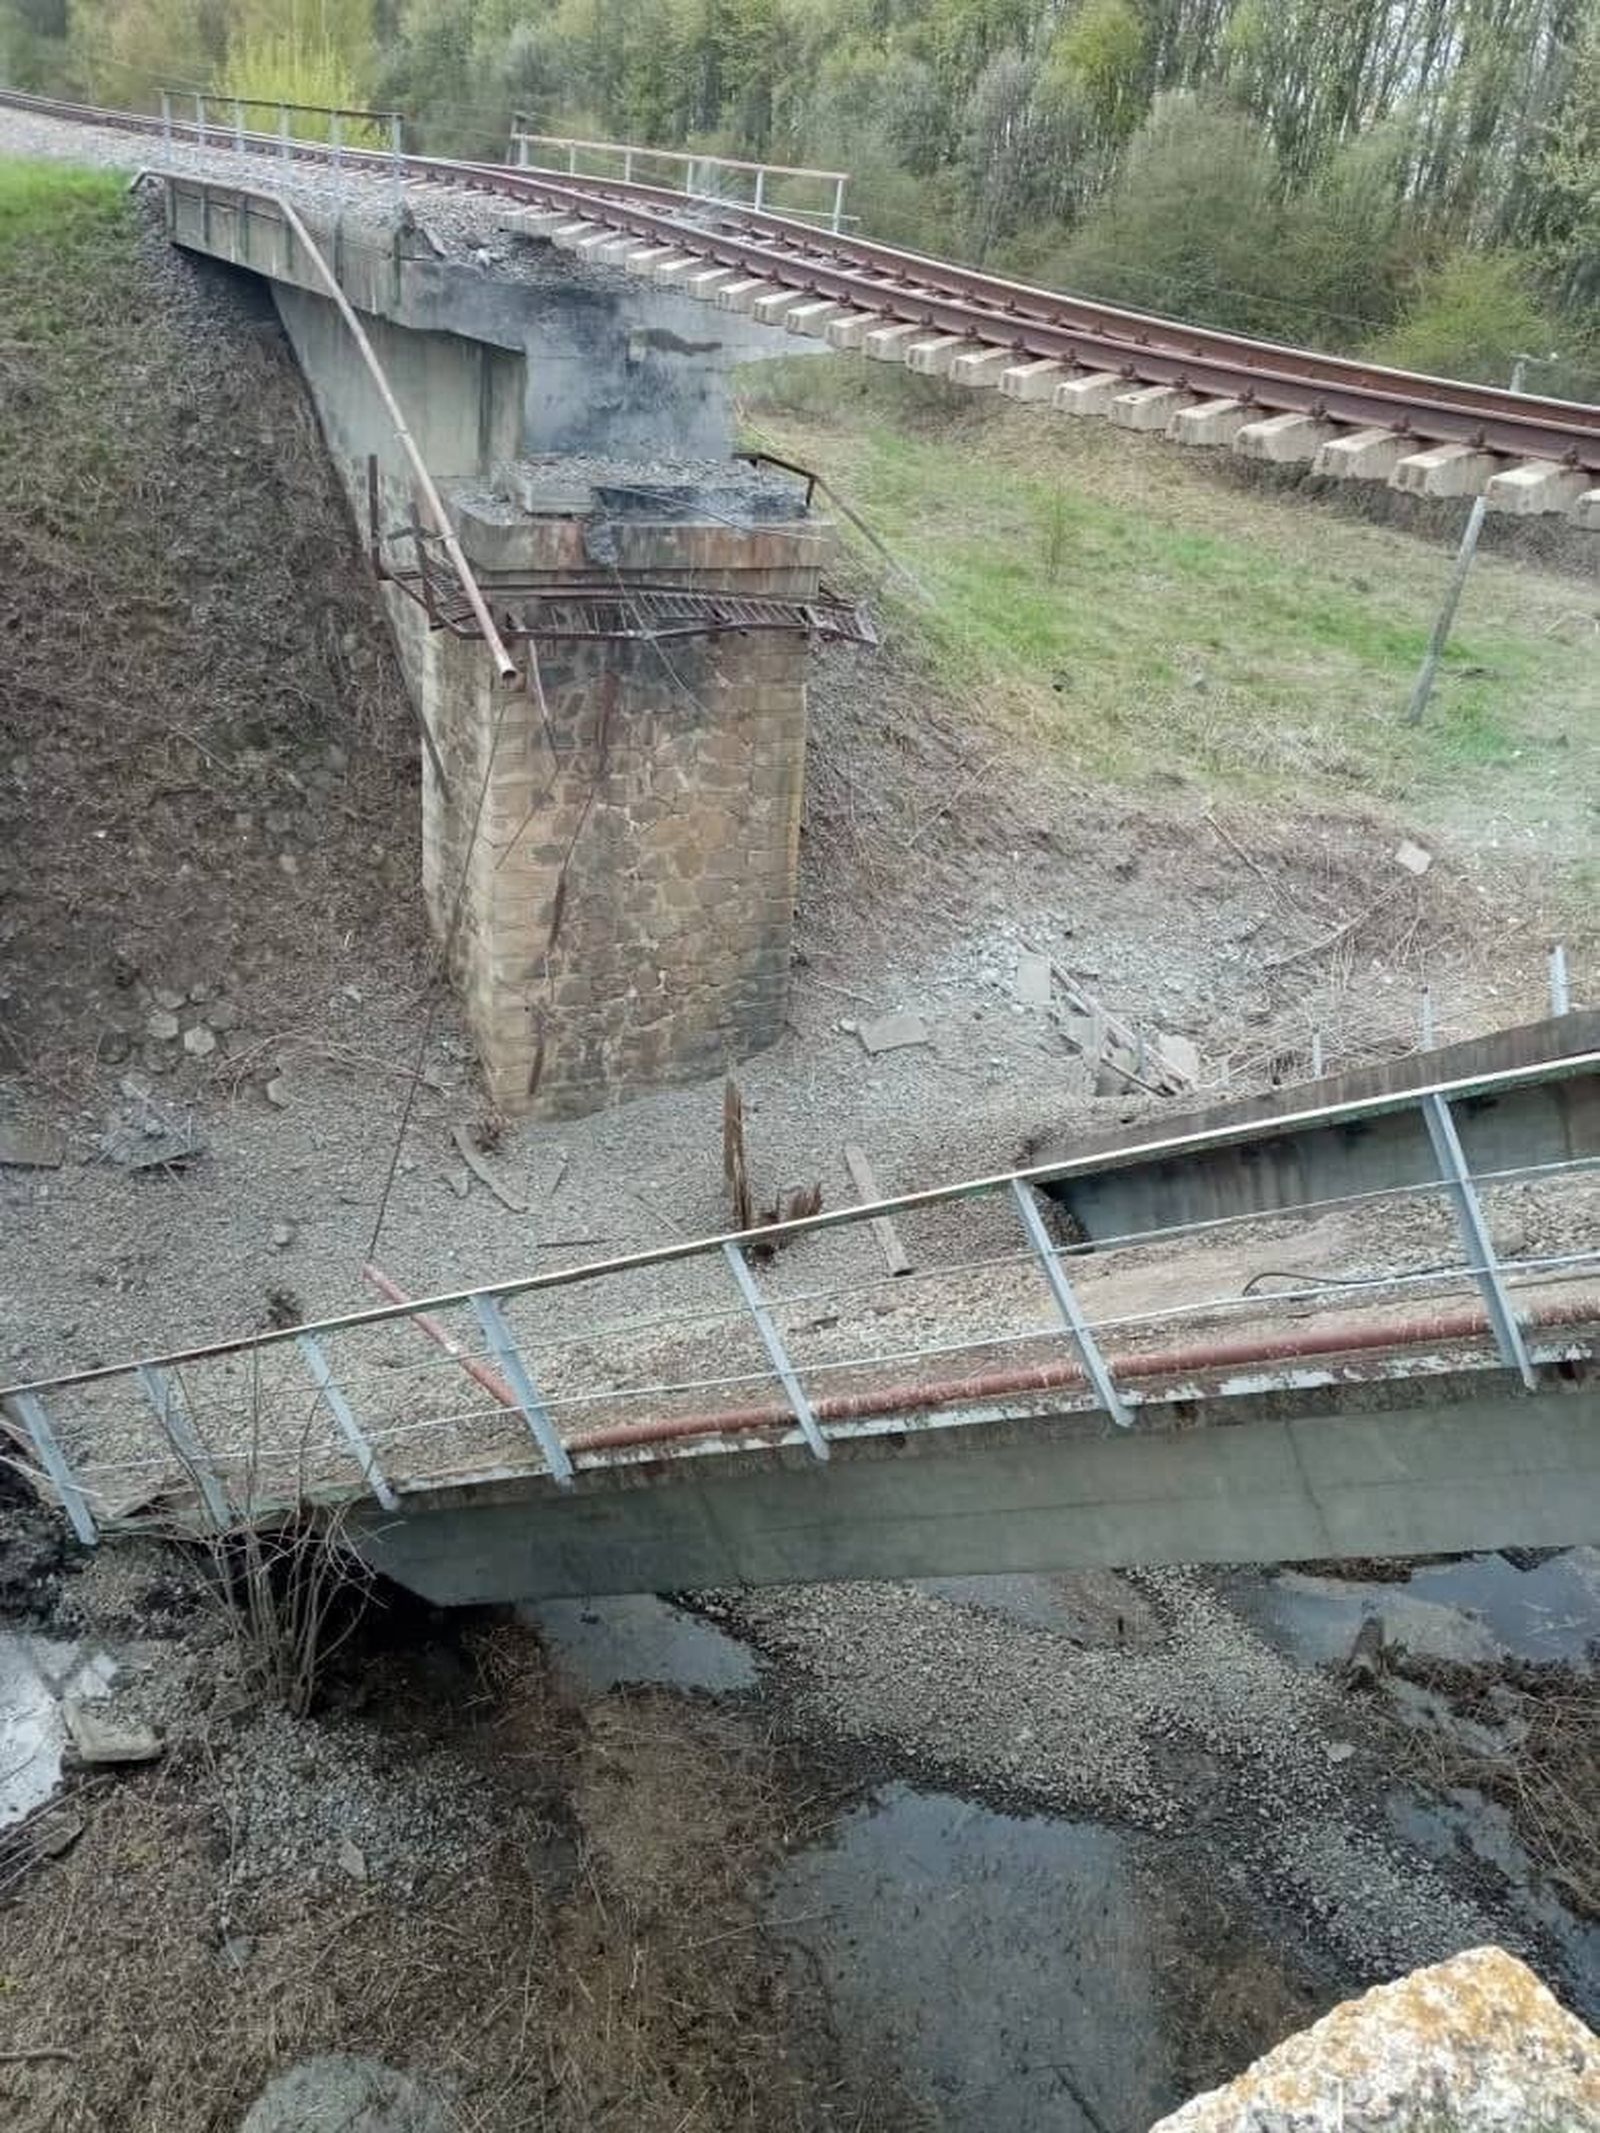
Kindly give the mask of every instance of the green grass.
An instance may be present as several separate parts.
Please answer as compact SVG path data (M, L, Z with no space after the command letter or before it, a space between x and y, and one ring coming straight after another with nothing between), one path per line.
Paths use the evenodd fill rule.
M148 362L153 352L137 340L135 213L120 175L0 158L0 508L16 538L28 527L37 559L48 564L55 543L91 531L108 513L124 507L132 477L132 440L109 419L98 384L108 357Z
M932 608L894 599L891 614L940 684L1091 776L1130 787L1181 777L1220 795L1303 802L1356 797L1404 803L1412 819L1512 816L1528 824L1560 818L1562 840L1593 836L1600 698L1600 638L1549 634L1554 623L1597 610L1593 585L1481 556L1468 587L1432 708L1420 731L1401 722L1449 566L1449 548L1340 515L1310 500L1225 484L1205 456L1113 430L848 365L803 360L748 374L750 436L824 471L936 599Z

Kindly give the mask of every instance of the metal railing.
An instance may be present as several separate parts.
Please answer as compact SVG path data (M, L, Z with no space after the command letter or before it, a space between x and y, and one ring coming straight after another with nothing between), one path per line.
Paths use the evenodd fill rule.
M748 207L822 225L837 234L845 227L844 199L850 173L758 161L695 151L683 151L546 134L527 129L521 115L512 121L509 158L520 169L555 171L564 169L569 176L620 176L622 183L661 184L660 165L682 174L681 190L689 197ZM778 204L768 193L774 180L831 188L831 205L822 208ZM555 151L561 160L552 164L530 153L531 149ZM738 187L750 180L749 198L728 189L728 180ZM606 169L580 168L580 158L587 165L599 160Z
M1277 1116L1263 1132L1360 1127L1380 1114L1415 1113L1439 1174L1415 1183L1097 1239L1093 1251L1052 1241L1034 1191L1119 1168L1105 1153L832 1211L759 1231L722 1235L415 1300L373 1268L383 1304L311 1323L12 1386L0 1398L16 1453L56 1494L79 1536L167 1519L223 1527L307 1502L372 1498L386 1515L403 1511L407 1494L531 1476L570 1489L586 1470L644 1456L671 1459L785 1444L824 1461L844 1436L1082 1409L1121 1429L1166 1401L1353 1375L1356 1358L1375 1376L1438 1368L1441 1350L1462 1367L1503 1368L1534 1389L1547 1365L1591 1351L1600 1315L1593 1209L1576 1208L1573 1250L1497 1252L1489 1216L1504 1189L1588 1193L1600 1152L1473 1173L1462 1150L1456 1115L1557 1073L1550 1064ZM1209 1247L1262 1221L1356 1209L1358 1237L1386 1207L1405 1210L1404 1251L1381 1243L1332 1270L1271 1233L1277 1291L1220 1283ZM1126 1151L1141 1165L1255 1143L1238 1124L1199 1128ZM904 1224L917 1247L911 1273L878 1272L876 1223ZM777 1246L808 1241L820 1249L797 1254L821 1280L781 1287L768 1269ZM1600 1073L1600 1052L1558 1062L1563 1079Z
M323 144L324 134L290 123L308 120L326 121L326 142L337 170L347 148L386 149L398 173L403 157L404 114L397 109L321 106L231 93L165 89L160 90L161 132L169 147L179 138L191 141L199 151L215 144L244 152L247 146L274 141L282 160L288 161L298 146ZM265 112L275 115L275 129L246 123L246 115ZM180 107L193 112L180 129L177 114Z

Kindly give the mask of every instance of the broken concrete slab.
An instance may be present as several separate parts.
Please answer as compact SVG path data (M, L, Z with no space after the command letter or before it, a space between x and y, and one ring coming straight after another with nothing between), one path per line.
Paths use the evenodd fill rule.
M1432 853L1409 839L1402 841L1393 856L1395 864L1418 878L1427 872L1433 861Z
M870 1055L896 1049L932 1043L931 1033L923 1017L914 1013L896 1013L862 1024L858 1032L861 1043Z
M154 1761L163 1753L163 1743L150 1727L136 1723L119 1723L104 1716L80 1698L69 1696L62 1701L62 1714L72 1750L82 1764L92 1766L113 1766Z
M0 1167L59 1169L65 1158L66 1146L63 1136L49 1128L31 1128L18 1124L0 1123Z
M1016 978L1016 998L1025 1008L1049 1009L1052 999L1052 978L1050 957L1035 952L1025 951L1018 954Z

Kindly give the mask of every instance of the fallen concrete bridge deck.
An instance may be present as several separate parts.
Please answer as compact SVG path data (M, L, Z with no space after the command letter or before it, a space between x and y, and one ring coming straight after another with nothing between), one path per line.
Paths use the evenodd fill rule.
M749 1232L381 1308L11 1389L1 1396L18 1451L88 1539L105 1530L225 1527L311 1505L340 1516L370 1559L439 1598L1143 1561L1394 1552L1591 1540L1600 1524L1594 1457L1600 1063L1591 1016L1404 1063L1372 1085L1310 1085L1250 1115L1237 1105L1041 1166ZM1042 1193L1164 1173L1176 1218L1065 1246L1047 1234ZM1373 1187L1370 1150L1398 1119L1428 1147L1407 1176ZM1264 1166L1271 1146L1316 1147L1313 1198L1293 1201L1294 1165ZM1241 1168L1208 1176L1202 1216L1183 1212L1193 1168L1225 1154ZM913 1271L891 1275L877 1256L884 1222L903 1238ZM1473 1119L1496 1122L1477 1162L1467 1152Z

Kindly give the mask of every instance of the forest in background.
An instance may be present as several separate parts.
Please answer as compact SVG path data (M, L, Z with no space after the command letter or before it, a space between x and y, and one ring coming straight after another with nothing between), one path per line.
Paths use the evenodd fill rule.
M540 129L851 170L849 206L868 234L1149 310L1447 374L1503 382L1526 355L1528 390L1600 399L1600 4L1595 0L0 0L0 75L17 86L152 109L163 86L307 102L392 104L407 113L410 146L501 161L514 111Z

